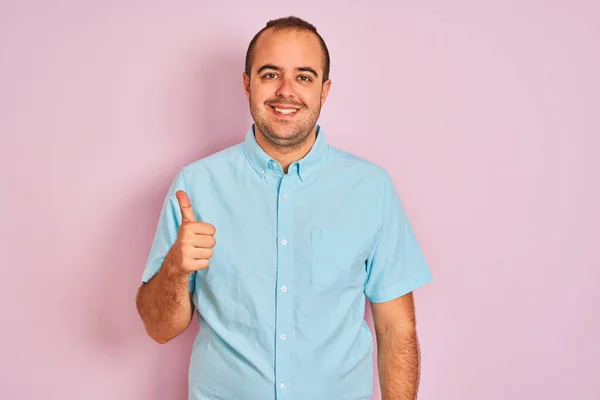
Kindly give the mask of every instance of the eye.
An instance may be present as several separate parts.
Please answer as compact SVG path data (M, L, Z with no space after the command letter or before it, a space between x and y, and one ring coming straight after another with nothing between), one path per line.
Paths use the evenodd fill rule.
M301 75L297 78L300 80L306 82L311 82L312 80L312 78L306 75Z
M274 79L277 75L274 73L267 73L263 75L263 78L268 79Z

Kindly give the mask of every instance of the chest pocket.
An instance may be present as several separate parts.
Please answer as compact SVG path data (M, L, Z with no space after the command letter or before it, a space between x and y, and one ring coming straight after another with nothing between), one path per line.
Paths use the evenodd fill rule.
M328 229L312 229L311 234L311 282L336 289L353 288L363 288L366 277L366 271L365 264L370 251L368 244L364 237L364 232L360 229L326 228Z

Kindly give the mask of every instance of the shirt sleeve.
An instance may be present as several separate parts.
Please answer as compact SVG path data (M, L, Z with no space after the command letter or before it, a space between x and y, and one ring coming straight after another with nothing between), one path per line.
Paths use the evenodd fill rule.
M142 277L142 282L146 283L158 272L162 265L164 258L173 245L177 238L179 228L182 218L178 201L175 194L178 190L186 190L184 171L183 168L176 176L171 185L164 200L160 213L154 238ZM188 290L192 293L195 289L195 280L196 274L195 272L189 276L189 281Z
M382 216L380 229L373 249L367 261L367 277L365 285L365 295L374 303L389 301L408 293L432 280L433 278L398 195L394 184L387 172L381 202Z

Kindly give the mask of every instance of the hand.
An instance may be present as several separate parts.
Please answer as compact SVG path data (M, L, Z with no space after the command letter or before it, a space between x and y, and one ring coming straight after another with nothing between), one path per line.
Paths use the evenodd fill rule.
M172 273L185 275L189 275L195 271L205 269L209 267L209 261L213 254L213 248L216 243L214 236L215 232L215 227L208 223L196 221L190 200L187 194L180 189L176 194L182 216L182 222L179 228L178 235L176 240L166 257L166 265Z

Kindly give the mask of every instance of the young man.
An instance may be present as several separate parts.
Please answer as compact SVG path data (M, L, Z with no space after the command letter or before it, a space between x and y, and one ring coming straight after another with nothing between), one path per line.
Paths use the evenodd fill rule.
M328 49L314 26L298 18L290 17L269 22L249 44L243 81L254 122L242 143L187 165L178 173L167 194L137 298L137 308L150 337L162 344L184 332L197 309L200 328L193 346L189 374L189 399L256 400L304 400L371 399L373 390L372 335L364 319L365 298L370 299L376 331L379 374L384 400L415 399L419 375L419 354L412 291L432 278L389 175L380 166L328 145L322 128L316 123L330 88Z

